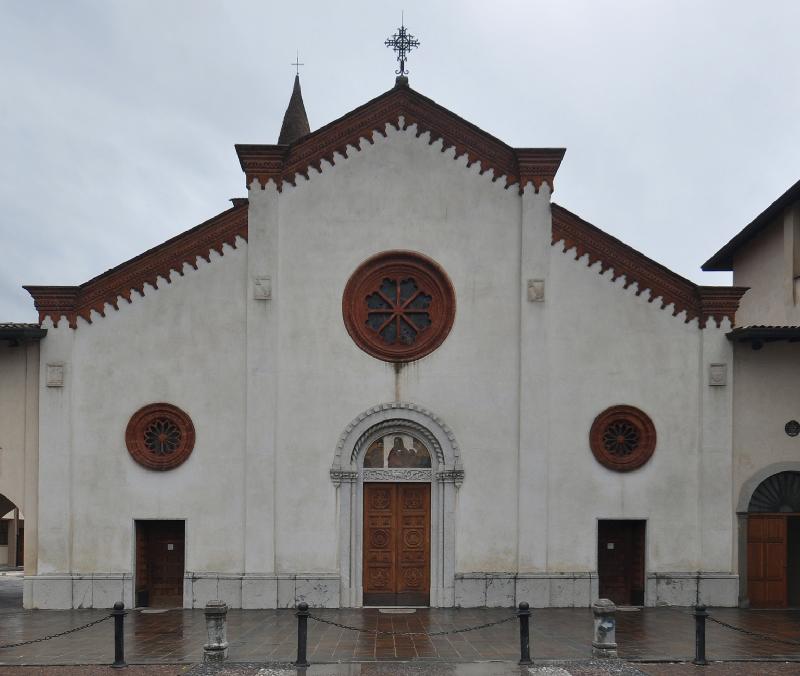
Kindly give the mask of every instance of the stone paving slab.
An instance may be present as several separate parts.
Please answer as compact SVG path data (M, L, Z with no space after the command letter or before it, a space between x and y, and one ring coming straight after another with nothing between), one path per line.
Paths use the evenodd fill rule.
M411 614L382 614L372 609L315 610L311 611L320 618L363 628L399 632L418 632L408 636L387 636L356 632L309 620L308 658L313 664L354 663L413 660L420 663L515 662L520 656L517 620L470 632L429 637L428 633L463 628L511 617L513 609L423 609ZM202 660L202 647L206 640L205 620L202 610L174 610L161 613L129 612L125 624L126 657L131 664L199 664ZM710 659L790 658L800 662L800 611L769 611L714 609L712 614L726 622L796 644L783 643L743 634L715 624L707 625L707 654ZM619 656L630 661L649 660L690 661L694 647L694 620L689 609L651 608L635 612L617 613ZM229 659L234 662L289 663L296 657L296 619L293 610L233 611L228 612ZM0 650L0 665L109 664L113 656L113 624L107 621L71 635L22 647ZM587 660L590 656L592 612L582 609L535 609L531 634L533 657L539 660ZM106 610L68 610L64 611L21 611L0 614L0 645L53 634L106 616Z

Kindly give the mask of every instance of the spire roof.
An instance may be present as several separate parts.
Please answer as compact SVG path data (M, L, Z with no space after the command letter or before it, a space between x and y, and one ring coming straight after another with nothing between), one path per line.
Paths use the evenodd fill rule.
M294 142L300 138L310 133L310 128L302 97L299 79L299 75L296 75L292 93L283 121L278 141L278 145L288 145Z

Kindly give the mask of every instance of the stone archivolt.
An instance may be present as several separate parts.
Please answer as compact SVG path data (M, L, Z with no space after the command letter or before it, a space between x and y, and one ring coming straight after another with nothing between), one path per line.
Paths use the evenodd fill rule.
M660 308L673 305L673 316L685 311L685 323L698 317L700 328L705 328L707 321L712 317L718 328L726 316L733 326L735 322L735 314L742 296L747 291L747 287L699 286L677 274L557 204L552 203L552 245L561 244L563 252L574 250L576 260L587 254L589 267L599 261L601 274L611 269L611 282L624 276L624 289L636 282L636 296L645 291L650 291L649 303L660 298Z
M173 271L183 276L183 267L187 264L197 270L199 257L209 263L212 250L223 256L223 245L228 245L235 249L237 237L247 241L248 231L248 200L238 200L233 207L201 224L78 286L24 286L34 299L40 323L49 317L56 326L63 315L72 329L77 328L77 318L81 317L91 324L91 314L94 310L104 317L106 303L117 310L120 297L130 302L133 290L143 296L146 283L157 289L158 278L170 283L170 276Z
M416 136L428 132L430 145L441 138L443 152L451 147L455 149L454 160L466 154L468 166L480 161L481 173L491 170L493 182L505 176L505 188L518 184L520 193L528 183L532 183L537 193L542 183L547 183L552 191L554 178L566 150L562 148L513 148L407 86L398 86L290 145L259 145L237 144L236 149L249 187L256 179L263 188L271 179L281 191L285 181L295 186L298 174L308 180L310 167L322 172L322 159L333 165L336 152L346 158L349 145L359 150L362 138L372 144L375 131L385 137L387 123L400 131L416 125Z

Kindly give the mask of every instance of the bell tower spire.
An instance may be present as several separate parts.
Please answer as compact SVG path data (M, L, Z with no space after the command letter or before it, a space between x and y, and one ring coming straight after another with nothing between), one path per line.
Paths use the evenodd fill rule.
M287 145L310 133L310 128L302 96L299 78L299 66L304 64L299 63L299 54L295 63L290 64L297 67L297 71L291 96L283 121L279 136L278 143Z

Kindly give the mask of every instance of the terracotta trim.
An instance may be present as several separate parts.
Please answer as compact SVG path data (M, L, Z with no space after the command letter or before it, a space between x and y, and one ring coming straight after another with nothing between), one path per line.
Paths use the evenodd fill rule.
M323 159L333 165L336 152L346 158L348 145L359 149L363 138L372 144L376 132L385 136L387 123L400 130L400 116L403 120L402 130L416 123L416 136L429 132L431 144L440 139L443 143L442 151L453 146L456 158L467 155L467 166L480 161L482 174L490 170L493 182L505 176L505 188L516 185L522 190L529 181L537 190L545 182L553 189L554 178L565 152L564 148L513 148L431 100L406 86L398 86L290 145L259 145L237 144L236 148L248 188L255 179L264 187L271 179L281 191L285 181L295 186L298 174L308 179L309 168L321 171Z
M120 297L130 302L133 290L143 297L145 283L157 288L157 279L162 278L169 284L171 271L183 275L183 268L186 263L196 269L198 257L210 262L211 250L223 255L223 245L227 244L235 248L237 236L247 241L248 231L248 205L244 202L104 273L79 286L24 286L34 299L35 306L38 311L40 324L49 316L56 326L63 315L72 329L77 328L77 318L81 317L90 323L92 309L104 317L107 303L117 310Z
M613 272L612 281L624 276L624 288L633 283L637 284L636 296L646 290L650 292L650 302L660 298L660 308L673 305L673 317L684 311L687 324L691 319L699 318L700 328L704 328L708 319L712 317L718 327L726 316L733 326L741 297L747 292L747 287L721 287L699 286L677 274L553 202L552 207L552 245L561 244L564 252L574 249L576 260L587 254L591 265L599 261L601 274L610 268Z

